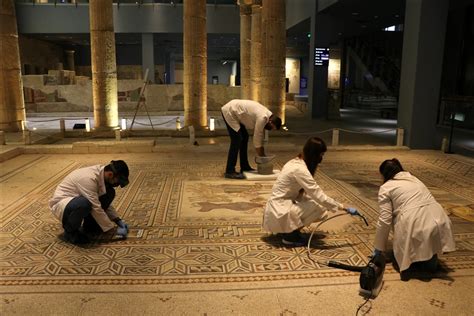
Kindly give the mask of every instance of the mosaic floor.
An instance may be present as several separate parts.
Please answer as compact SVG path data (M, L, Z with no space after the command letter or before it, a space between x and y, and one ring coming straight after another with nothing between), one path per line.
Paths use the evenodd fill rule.
M61 315L114 314L177 315L221 315L225 314L304 315L314 314L337 315L354 314L362 299L358 294L358 274L330 268L321 263L330 259L353 265L364 265L372 249L377 213L376 198L380 180L376 170L383 159L398 157L406 168L425 182L437 199L445 208L454 224L457 251L441 257L443 271L431 280L414 279L403 283L390 264L387 268L384 287L378 298L365 305L361 311L368 315L419 314L473 315L474 306L470 298L474 288L474 160L458 156L448 156L434 151L364 152L352 151L328 152L317 175L317 181L329 195L344 203L355 206L366 216L369 226L354 218L341 232L319 231L313 243L312 261L304 248L286 248L274 237L261 231L262 208L271 191L272 181L241 181L222 179L226 152L176 153L166 152L153 154L90 155L22 155L1 164L0 263L0 310L2 315L22 314ZM118 192L114 205L132 229L128 240L110 240L107 236L86 247L70 246L59 239L62 229L46 205L59 181L71 171L82 166L107 162L113 159L125 159L131 170L130 186ZM296 153L279 152L275 168L279 168ZM394 311L393 301L405 308Z

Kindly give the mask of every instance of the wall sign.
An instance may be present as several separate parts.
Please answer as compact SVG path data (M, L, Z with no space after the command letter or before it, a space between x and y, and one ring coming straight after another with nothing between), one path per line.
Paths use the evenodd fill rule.
M328 66L329 62L329 48L325 48L317 47L315 48L314 61L314 65L317 66Z

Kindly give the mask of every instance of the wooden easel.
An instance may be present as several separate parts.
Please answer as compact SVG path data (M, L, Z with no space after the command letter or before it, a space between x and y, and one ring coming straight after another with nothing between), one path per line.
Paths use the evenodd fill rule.
M134 115L130 126L130 130L132 130L137 114L139 110L143 94L148 84L148 80L147 80L149 69L147 68L145 73L143 85L140 91L140 92ZM152 130L154 130L153 124L145 102L143 102L143 106L144 106L146 112L149 119Z

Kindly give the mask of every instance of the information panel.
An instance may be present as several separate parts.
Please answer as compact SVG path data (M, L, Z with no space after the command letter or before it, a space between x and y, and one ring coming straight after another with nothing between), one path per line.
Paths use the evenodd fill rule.
M317 66L328 66L329 62L329 48L325 48L317 47L315 48L314 61L314 65Z

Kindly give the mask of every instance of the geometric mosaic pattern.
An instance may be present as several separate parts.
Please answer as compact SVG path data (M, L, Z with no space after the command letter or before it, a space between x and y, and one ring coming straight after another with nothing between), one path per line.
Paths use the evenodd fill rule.
M327 153L316 178L325 192L339 201L357 207L369 221L369 227L359 221L354 221L344 232L320 234L313 242L313 260L307 257L306 248L286 248L276 239L261 230L262 211L272 186L272 181L235 181L222 179L225 158L209 153L201 153L199 159L178 159L157 154L136 154L120 155L130 166L130 185L122 190L118 188L114 206L131 227L131 237L126 240L104 243L100 241L83 248L64 243L57 237L62 231L61 224L52 216L47 204L56 186L66 174L79 167L117 159L109 155L68 156L56 165L57 158L53 155L21 155L17 167L1 169L2 195L10 187L17 196L6 196L2 204L0 235L0 285L164 284L210 283L304 279L353 275L349 272L329 268L320 262L332 259L348 264L363 265L372 249L377 213L377 193L380 181L377 171L380 160L397 156L408 170L425 182L437 199L449 213L454 224L457 251L442 257L443 265L457 271L474 269L474 224L468 220L474 209L474 166L472 161L447 158L436 153L422 155L407 151L386 153L384 158L369 152ZM35 184L24 188L18 188L17 180L31 174L33 169L38 175L30 180ZM275 167L280 169L293 154L279 153ZM389 267L386 273L396 273Z

